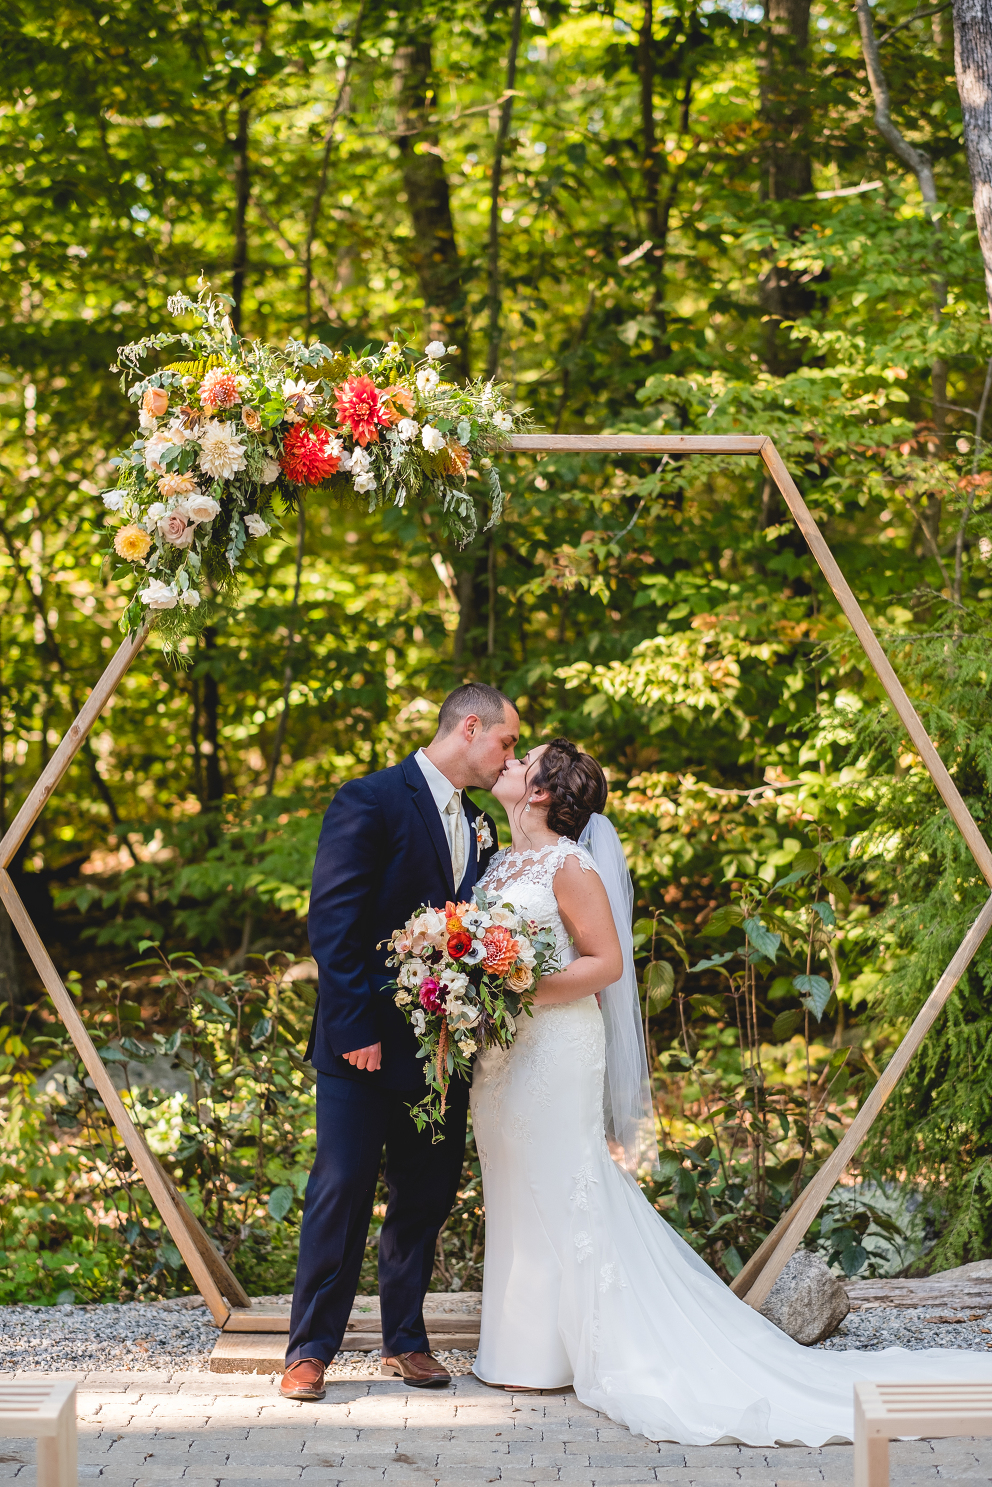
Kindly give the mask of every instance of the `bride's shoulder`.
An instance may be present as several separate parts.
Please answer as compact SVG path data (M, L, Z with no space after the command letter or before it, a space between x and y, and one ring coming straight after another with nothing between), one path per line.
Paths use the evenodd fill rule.
M553 870L556 876L560 873L576 878L589 871L598 872L594 860L588 851L577 843L567 838L561 838L553 853Z

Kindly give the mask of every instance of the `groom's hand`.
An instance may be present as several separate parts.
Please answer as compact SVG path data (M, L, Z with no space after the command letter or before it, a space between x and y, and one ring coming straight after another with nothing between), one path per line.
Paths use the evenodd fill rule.
M371 1072L379 1070L381 1063L381 1042L342 1055L350 1064L360 1070L365 1070Z

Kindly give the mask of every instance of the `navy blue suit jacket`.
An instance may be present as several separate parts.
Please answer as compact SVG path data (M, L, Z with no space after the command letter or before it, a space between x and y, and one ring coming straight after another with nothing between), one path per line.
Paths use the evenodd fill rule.
M308 921L309 945L318 967L318 1001L307 1055L320 1072L395 1089L423 1090L423 1062L416 1057L417 1041L405 1018L382 988L396 973L386 965L387 948L382 943L424 903L443 908L446 901L467 898L496 848L496 825L465 796L465 810L471 822L470 854L462 884L454 885L448 842L438 808L412 753L398 765L342 784L325 813L315 863ZM382 1042L382 1067L375 1073L355 1069L341 1055L377 1043ZM480 815L488 824L493 845L479 854L475 822Z

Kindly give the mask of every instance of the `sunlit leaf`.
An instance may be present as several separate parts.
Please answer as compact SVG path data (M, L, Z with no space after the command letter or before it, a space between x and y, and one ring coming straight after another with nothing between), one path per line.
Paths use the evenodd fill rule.
M781 941L781 935L773 933L763 924L759 918L749 918L743 921L743 927L750 943L761 955L775 962Z
M296 1196L294 1188L287 1185L280 1185L272 1190L267 1203L267 1209L272 1218L278 1221L283 1221L292 1207Z
M845 909L850 905L851 891L847 884L841 879L832 874L826 874L821 879L821 887L834 895Z
M644 985L650 1011L661 1011L671 1000L674 990L674 969L668 961L654 961L648 965L644 978Z
M836 924L836 917L832 908L828 903L818 901L810 906L813 912L817 914L824 925L831 927Z

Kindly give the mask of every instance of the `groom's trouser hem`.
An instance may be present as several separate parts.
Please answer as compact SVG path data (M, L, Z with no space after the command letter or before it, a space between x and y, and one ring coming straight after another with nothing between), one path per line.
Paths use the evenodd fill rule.
M408 1110L423 1091L395 1091L319 1074L317 1088L317 1154L307 1187L286 1361L312 1357L329 1365L340 1350L360 1278L383 1146L386 1150L386 1178L390 1198L378 1248L384 1355L429 1350L422 1312L423 1297L430 1283L437 1236L456 1196L463 1158L468 1086L454 1081L443 1142L433 1147L429 1131L418 1133Z

